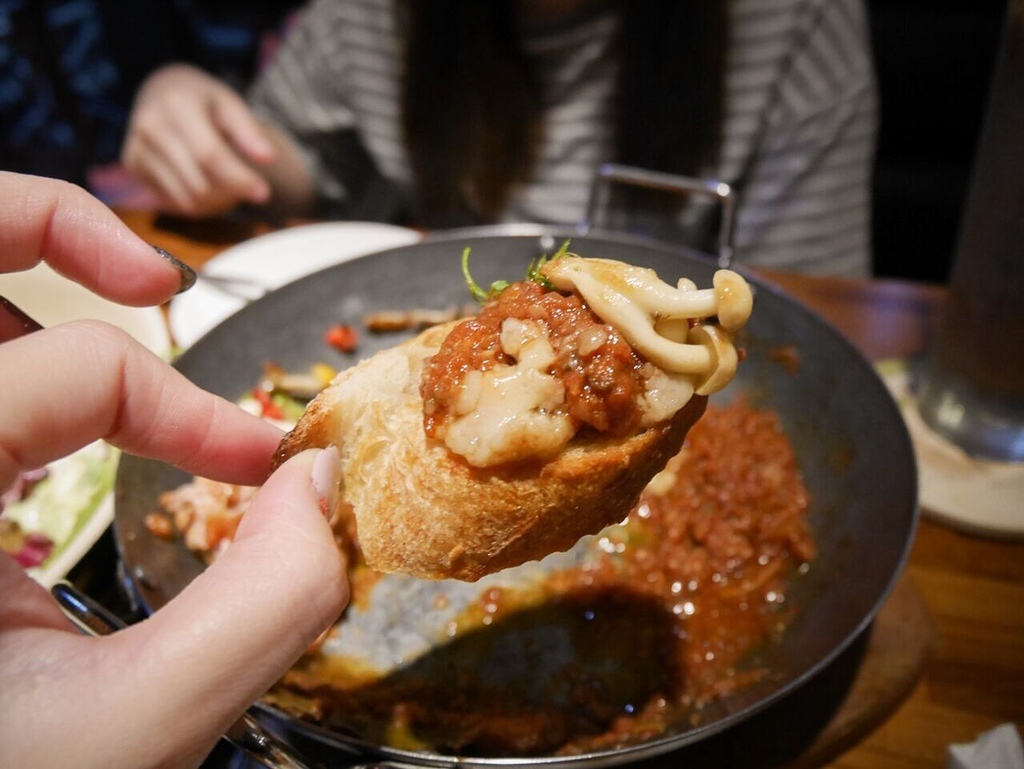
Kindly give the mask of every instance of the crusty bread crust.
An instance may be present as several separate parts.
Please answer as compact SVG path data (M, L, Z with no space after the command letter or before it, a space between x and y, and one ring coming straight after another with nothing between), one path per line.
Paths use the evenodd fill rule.
M680 450L688 430L704 412L707 398L695 395L673 419L626 439L574 439L556 459L485 468L474 467L425 434L419 385L422 361L435 353L454 323L429 328L410 341L381 352L342 373L312 401L296 427L283 438L276 457L278 463L307 448L338 445L342 462L341 503L352 505L361 549L368 565L379 571L404 573L427 579L454 578L471 581L493 572L572 547L581 537L623 520L651 478Z

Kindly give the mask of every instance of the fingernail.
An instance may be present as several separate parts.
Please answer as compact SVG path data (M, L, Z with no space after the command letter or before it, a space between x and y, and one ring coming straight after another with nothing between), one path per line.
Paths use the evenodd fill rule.
M197 274L192 268L180 260L164 249L154 245L152 245L155 251L178 270L181 275L180 287L176 293L180 294L190 289L197 282Z
M0 305L14 321L14 328L3 334L3 339L11 339L41 330L43 326L6 298L0 295ZM1 329L3 324L0 324Z
M312 484L319 498L321 511L326 518L330 519L333 515L338 503L339 491L339 485L341 470L339 453L336 447L332 445L320 451L314 460L311 472Z

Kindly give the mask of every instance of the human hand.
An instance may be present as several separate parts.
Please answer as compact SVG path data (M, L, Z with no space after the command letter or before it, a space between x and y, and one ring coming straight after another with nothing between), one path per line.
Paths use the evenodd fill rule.
M79 321L32 332L23 324L0 321L0 382L6 405L0 413L0 490L23 470L36 467L101 437L129 452L168 461L187 471L229 482L264 485L254 500L229 548L174 600L147 620L103 638L84 637L67 621L54 600L10 558L0 554L0 722L0 766L199 766L222 732L297 659L341 611L348 597L344 568L322 510L336 487L337 458L333 451L303 453L266 478L281 433L275 427L198 388L122 332L99 322ZM77 187L60 182L0 172L0 270L26 269L44 257L55 269L106 296L132 305L168 300L181 286L181 273L126 228L111 212Z
M210 216L226 212L243 203L261 205L269 202L273 190L259 169L276 161L276 151L271 134L234 90L201 70L187 64L173 64L158 70L143 83L135 99L122 152L122 161L130 171L155 189L170 212L188 216Z

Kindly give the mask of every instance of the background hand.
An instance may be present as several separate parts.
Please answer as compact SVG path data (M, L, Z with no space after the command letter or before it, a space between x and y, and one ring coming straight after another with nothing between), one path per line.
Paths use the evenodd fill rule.
M122 153L122 161L130 171L149 184L161 195L168 211L186 216L209 216L225 212L242 203L261 205L270 202L271 186L258 169L274 162L276 153L270 134L237 93L226 85L197 68L187 64L174 64L157 71L144 82L135 100Z

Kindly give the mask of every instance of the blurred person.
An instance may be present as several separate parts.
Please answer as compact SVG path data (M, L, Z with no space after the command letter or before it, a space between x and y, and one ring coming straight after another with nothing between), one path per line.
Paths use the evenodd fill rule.
M173 61L186 61L235 87L246 87L298 0L150 0L143 5L127 0L0 0L0 161L1 169L62 179L84 186L105 199L113 199L129 180L116 173L132 100L141 81L154 70Z
M262 486L226 552L177 597L146 620L99 639L82 635L63 614L55 600L6 553L0 553L0 767L74 766L78 767L199 766L225 730L296 661L341 612L349 597L344 564L323 511L332 508L340 470L335 450L304 452L268 476L281 431L233 404L200 389L121 330L97 321L76 321L42 329L16 307L0 298L0 380L6 404L0 415L0 493L21 475L101 438L128 452L161 460L220 481ZM0 272L25 271L44 258L53 268L107 298L137 307L162 303L195 279L188 269L161 256L127 228L110 210L79 188L61 181L0 171ZM253 611L253 596L258 596L260 611Z
M734 244L736 261L782 269L864 275L870 266L869 190L876 135L876 88L862 0L687 0L491 0L313 0L245 97L190 67L175 65L155 73L141 87L122 154L127 167L158 190L166 210L190 216L216 215L241 204L272 207L280 213L390 221L431 228L513 221L576 223L583 219L597 170L605 161L729 183L738 197ZM618 184L602 220L607 226L709 249L717 226L715 206Z

